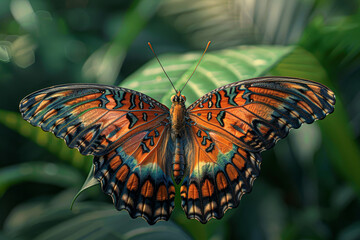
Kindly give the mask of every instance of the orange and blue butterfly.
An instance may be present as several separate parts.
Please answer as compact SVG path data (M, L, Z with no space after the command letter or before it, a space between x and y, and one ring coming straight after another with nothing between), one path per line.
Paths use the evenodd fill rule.
M260 155L262 151L272 148L277 141L287 136L291 128L299 128L302 123L311 123L326 116L334 111L335 99L334 93L324 85L308 80L286 77L260 77L241 81L222 86L206 94L186 108L186 97L181 94L182 90L175 90L176 94L171 98L172 104L170 109L154 99L137 91L119 87L94 84L71 84L51 87L33 93L24 98L20 104L20 111L24 119L46 131L52 132L58 137L64 139L69 148L77 148L81 154L94 156L94 177L100 181L103 192L111 196L115 206L119 210L126 209L133 218L142 216L151 225L160 220L168 220L174 208L175 189L174 184L181 184L181 204L188 218L205 223L212 218L222 218L226 210L237 207L242 196L251 191L254 180L258 177L262 160Z

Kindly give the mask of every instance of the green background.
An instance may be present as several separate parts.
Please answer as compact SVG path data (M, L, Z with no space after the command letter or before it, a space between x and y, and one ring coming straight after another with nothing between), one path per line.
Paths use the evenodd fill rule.
M260 239L360 239L360 44L360 0L309 0L305 1L267 0L246 1L242 0L170 0L164 1L150 0L126 1L64 0L60 1L32 0L0 0L0 9L0 239L148 239ZM146 43L150 41L175 85L179 88L188 79L209 39L213 42L197 71L184 91L189 104L205 93L224 84L253 77L275 75L305 78L320 82L331 88L336 94L335 112L323 120L290 132L289 137L279 142L274 148L262 154L263 160L261 176L255 181L252 193L244 196L238 208L229 210L221 220L212 220L204 225L194 220L188 220L180 207L178 198L170 221L150 226L142 219L131 219L125 211L116 212L109 197L102 193L98 184L83 191L70 211L71 201L83 184L91 167L91 157L81 156L76 150L68 149L64 142L24 121L18 112L18 105L21 99L31 92L56 84L89 82L124 86L143 92L167 104L173 91Z

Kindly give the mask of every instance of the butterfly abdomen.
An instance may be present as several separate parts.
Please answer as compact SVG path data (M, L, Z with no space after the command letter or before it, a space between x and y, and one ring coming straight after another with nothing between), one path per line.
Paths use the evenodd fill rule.
M179 95L172 98L172 105L170 110L171 130L171 136L175 143L175 150L172 165L173 174L176 184L180 183L184 175L185 167L184 146L182 140L184 135L185 125L185 121L186 109L184 103L184 101L180 101L180 93L176 94Z
M178 184L179 184L182 179L184 175L185 167L185 161L183 145L180 138L176 138L175 143L175 152L173 161L172 165L174 178L177 185Z

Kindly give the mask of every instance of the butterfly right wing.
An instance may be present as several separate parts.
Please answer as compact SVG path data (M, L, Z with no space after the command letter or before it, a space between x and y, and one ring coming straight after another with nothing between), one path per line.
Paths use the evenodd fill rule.
M205 95L187 108L190 121L186 133L187 151L185 152L189 167L188 175L184 179L181 189L182 205L185 212L189 218L194 218L204 223L213 218L221 218L226 210L237 206L243 194L250 192L254 181L259 176L261 160L260 152L271 148L280 139L286 137L291 128L299 128L302 123L311 123L326 116L334 111L335 97L334 93L324 85L307 80L283 77L263 77L241 81L223 86Z
M69 148L77 148L81 154L95 156L94 161L95 169L94 176L101 182L103 191L112 197L117 210L126 209L132 217L143 216L151 225L161 219L165 220L169 218L174 206L174 199L175 191L171 177L170 168L167 164L171 162L171 155L173 147L173 143L170 137L169 116L169 109L155 100L141 93L131 90L117 87L93 84L74 84L52 87L38 91L27 96L20 102L20 111L24 119L28 121L33 125L41 127L45 131L50 131L58 137L64 139Z

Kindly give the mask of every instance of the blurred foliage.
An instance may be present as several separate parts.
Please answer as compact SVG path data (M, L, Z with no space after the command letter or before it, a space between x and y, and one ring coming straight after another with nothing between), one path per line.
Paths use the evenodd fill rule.
M12 238L21 239L120 239L168 239L169 235L174 239L189 239L191 238L172 222L162 222L154 226L149 226L143 219L128 220L128 215L125 211L120 213L114 210L111 204L96 202L85 202L78 205L71 213L66 203L70 201L74 191L66 191L52 197L52 201L48 202L39 200L24 204L18 207L10 214L4 227L8 236ZM118 226L121 222L121 227Z
M40 129L42 128L35 128L33 127L23 120L20 114L0 109L0 115L2 116L0 119L0 123L9 128L30 139L37 144L57 156L61 160L70 162L74 166L78 168L82 168L86 171L90 168L91 162L92 157L88 156L84 156L80 154L77 150L72 150L67 147L64 143L64 141L55 137L50 133L45 132Z
M209 39L214 40L213 48L222 48L242 44L292 44L297 42L310 18L309 17L316 2L312 0L303 1L303 0L231 0L199 0L195 3L191 0L169 0L164 2L163 6L159 13L172 23L181 32L185 34L189 42L195 46L202 47L201 43Z
M360 239L360 153L359 147L360 127L360 0L295 0L291 1L279 0L254 1L242 0L211 1L167 0L162 2L154 0L120 1L67 0L59 1L31 0L0 0L0 7L0 127L0 150L2 154L0 164L0 237L6 239L84 239L158 239L172 237L176 239L333 239ZM190 74L208 40L214 42L186 89L189 103L200 95L226 83L246 78L264 75L277 75L307 78L323 83L335 91L337 99L335 112L324 120L291 132L288 138L279 142L274 149L263 153L263 170L251 194L246 195L237 209L229 210L222 220L212 220L204 225L188 219L179 207L179 200L170 221L150 226L142 219L131 219L125 211L118 213L97 185L83 192L70 211L71 200L84 182L91 163L91 157L84 157L74 150L68 149L63 141L23 121L18 113L18 103L25 95L44 87L71 82L97 82L124 86L138 90L166 103L172 90L156 61L147 46L148 40L152 43L170 77L174 80L176 86L181 86ZM284 46L269 46L280 43Z

